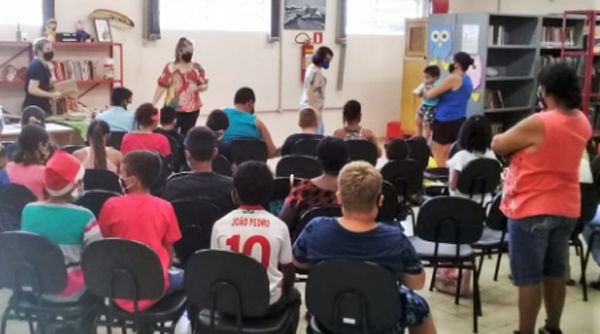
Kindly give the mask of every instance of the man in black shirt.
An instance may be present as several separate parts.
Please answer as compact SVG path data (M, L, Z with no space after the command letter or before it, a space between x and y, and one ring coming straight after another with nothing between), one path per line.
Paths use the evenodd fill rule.
M281 155L283 156L291 154L292 149L293 145L301 140L308 139L321 139L325 136L317 134L318 116L315 110L311 107L305 107L299 111L299 119L298 124L302 132L290 135L285 141L281 149Z
M25 89L26 96L22 106L24 108L31 105L37 106L44 110L47 115L50 115L51 110L50 99L59 99L63 95L59 92L51 90L51 62L54 56L54 51L52 43L47 39L41 38L34 41L33 48L35 58L29 66L27 70Z
M206 127L195 127L188 131L186 139L185 155L192 170L190 174L173 179L167 183L163 193L163 198L171 202L182 200L196 200L208 202L218 206L224 215L236 208L232 193L233 191L233 182L231 178L217 174L212 171L212 161L219 153L216 147L216 138L214 133Z

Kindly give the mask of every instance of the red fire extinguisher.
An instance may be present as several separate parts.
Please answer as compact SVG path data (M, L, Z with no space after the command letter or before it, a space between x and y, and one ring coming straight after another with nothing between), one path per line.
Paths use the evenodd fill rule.
M301 81L304 82L305 74L307 68L312 62L312 58L314 51L314 47L311 41L312 41L309 35L305 33L300 33L295 37L295 41L297 44L301 44Z

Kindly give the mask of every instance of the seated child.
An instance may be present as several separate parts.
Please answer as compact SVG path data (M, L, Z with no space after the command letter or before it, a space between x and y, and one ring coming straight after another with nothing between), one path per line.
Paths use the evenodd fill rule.
M267 272L270 284L270 312L276 312L293 305L297 306L299 311L300 296L297 290L293 289L295 275L292 263L292 253L290 237L286 224L263 208L262 204L268 201L274 183L272 174L265 163L254 161L249 161L240 165L238 170L234 177L234 188L240 208L233 211L215 223L212 230L211 241L211 249L216 249L244 253L260 262Z
M335 137L341 138L345 140L366 140L374 144L377 149L377 156L380 157L382 152L377 139L373 131L359 126L362 118L361 104L355 100L350 100L343 106L343 115L344 127L336 130L333 135Z
M21 230L41 235L58 244L63 252L67 269L67 284L63 291L56 295L45 297L57 302L69 302L76 301L83 295L85 288L83 273L80 265L83 249L92 242L101 238L100 231L93 213L85 208L71 204L78 195L82 188L82 182L85 170L79 161L74 157L62 151L56 151L48 161L44 172L46 189L49 196L47 200L28 204L24 209L21 220Z
M324 136L320 134L317 134L317 127L319 122L319 118L316 111L311 107L303 107L298 114L299 118L298 125L302 131L299 133L293 134L287 137L281 149L281 155L283 156L291 154L292 148L295 143L305 139L322 139Z
M17 150L14 156L13 161L8 163L6 169L8 177L12 183L20 184L31 190L38 200L42 200L46 198L45 189L44 165L46 160L50 153L50 149L49 136L45 129L37 125L25 125L22 129L17 140Z
M137 130L126 134L123 138L121 149L123 155L135 150L149 150L158 153L164 157L168 157L172 154L169 141L166 136L153 132L157 127L159 120L159 112L151 103L144 103L138 107L135 113L134 118Z
M154 132L164 135L169 139L173 163L173 170L176 172L180 171L182 167L186 165L184 153L184 137L178 130L176 126L177 116L177 112L173 108L166 106L160 110L160 121L161 127L155 129Z
M222 140L225 132L229 126L229 117L222 109L216 109L211 112L207 118L206 122L206 126L214 132L217 138L217 148L219 149L219 153L224 156L231 161L230 145Z
M409 159L410 153L410 148L407 142L402 138L395 138L388 143L385 149L386 154L386 158L390 161L403 161Z
M368 163L359 161L349 163L341 170L338 180L339 187L338 194L343 210L344 216L340 218L320 217L313 219L304 229L295 243L293 249L294 263L298 268L309 269L310 266L326 260L347 260L372 262L392 271L403 285L399 287L399 294L405 308L398 326L403 328L408 327L410 333L436 333L428 304L424 299L412 291L424 288L425 273L414 249L400 227L376 222L378 206L381 202L382 178L378 171Z
M165 282L165 293L181 289L183 284L183 272L169 270L173 257L173 244L181 238L181 234L175 213L170 203L160 198L150 195L150 188L159 177L160 167L160 161L158 155L152 152L144 150L129 152L124 158L121 167L121 179L127 195L117 197L113 197L106 201L102 209L98 220L103 236L121 238L137 241L145 244L155 251L162 265ZM129 300L117 300L116 303L122 308L129 312L133 312L133 302ZM147 310L159 300L140 300L139 305L140 311Z
M422 102L418 110L416 118L417 134L418 136L422 136L429 140L431 134L431 125L435 119L435 112L438 102L437 98L433 99L423 98ZM423 97L424 92L439 84L440 70L438 66L434 65L429 65L424 70L424 82L416 88L412 93L417 96Z

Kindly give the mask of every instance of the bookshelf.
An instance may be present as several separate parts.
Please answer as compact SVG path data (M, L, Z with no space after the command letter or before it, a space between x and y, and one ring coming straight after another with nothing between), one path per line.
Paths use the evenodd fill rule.
M123 85L123 48L121 43L96 42L92 43L62 42L53 43L56 56L54 61L55 67L54 75L57 80L75 79L79 88L80 93L78 99L86 97L84 104L93 105L106 105L110 99L110 93L114 85ZM21 105L25 95L25 74L26 68L33 59L32 44L27 42L0 41L0 74L8 66L12 66L18 69L19 75L8 80L4 77L0 77L0 96L1 104L14 114L20 113ZM61 99L55 109L57 113L63 113L70 107L74 106L74 100L66 99ZM111 71L113 75L107 76L104 64L107 59L112 59L113 66Z

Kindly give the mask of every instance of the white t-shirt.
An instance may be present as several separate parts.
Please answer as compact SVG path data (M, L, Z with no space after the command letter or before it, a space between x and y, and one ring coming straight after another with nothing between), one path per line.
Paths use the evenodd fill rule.
M305 71L304 87L302 96L301 101L301 106L311 106L316 110L320 112L323 110L325 98L325 88L327 83L327 79L323 74L321 68L311 63ZM314 90L315 98L312 105L309 96L309 92L311 89Z
M264 210L239 209L233 211L215 223L212 230L211 239L211 249L232 251L245 254L252 257L265 267L269 281L270 295L270 304L277 302L281 296L282 290L283 273L277 268L280 264L285 265L293 263L291 241L287 225L275 216Z
M481 158L487 158L496 160L495 154L489 149L483 154L480 152L470 152L466 150L461 150L455 154L452 158L447 161L447 165L451 174L454 170L460 172L466 167L468 163L474 160ZM456 190L449 189L450 195L460 197L469 198L469 195L461 193L460 191ZM477 194L472 197L473 202L481 203L481 195ZM491 194L486 194L484 199L484 203L488 202L492 200Z

